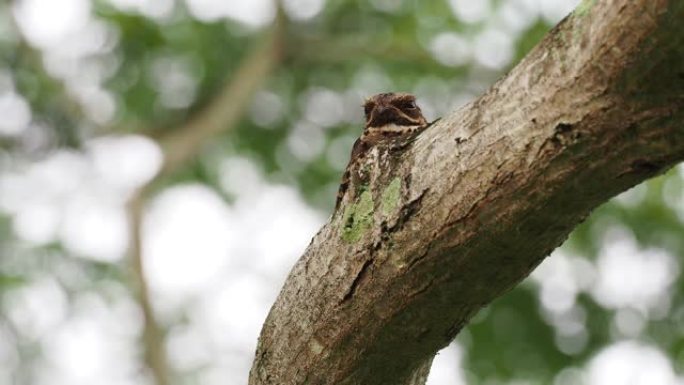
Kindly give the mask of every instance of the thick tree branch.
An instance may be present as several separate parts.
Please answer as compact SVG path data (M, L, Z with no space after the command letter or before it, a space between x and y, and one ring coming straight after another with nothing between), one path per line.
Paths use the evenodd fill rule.
M428 363L438 350L448 344L473 314L525 278L540 261L565 240L570 231L596 207L621 191L664 171L684 158L684 22L684 0L586 0L542 41L514 70L476 101L452 113L420 136L404 154L380 148L377 169L371 171L373 181L322 228L291 272L263 327L249 384L422 384L426 380Z

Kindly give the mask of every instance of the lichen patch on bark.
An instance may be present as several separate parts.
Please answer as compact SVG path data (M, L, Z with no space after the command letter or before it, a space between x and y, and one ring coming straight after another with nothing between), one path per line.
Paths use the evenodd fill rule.
M372 194L370 191L366 190L360 196L358 200L345 208L343 219L343 225L341 229L341 236L343 240L350 243L358 241L362 236L364 232L370 228L373 222L374 204Z
M401 194L401 178L395 177L383 192L381 199L381 208L383 215L388 216L392 214L400 204Z

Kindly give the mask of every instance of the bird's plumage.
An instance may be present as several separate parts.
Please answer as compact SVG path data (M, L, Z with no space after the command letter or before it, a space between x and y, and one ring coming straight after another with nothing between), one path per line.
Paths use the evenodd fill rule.
M366 160L368 152L378 144L408 137L419 133L429 125L416 103L416 97L407 93L381 93L366 99L363 105L365 118L365 127L363 132L353 145L350 161L343 175L342 181L338 192L335 210L338 209L346 193L350 191L349 187L356 182L364 179L364 172L361 167Z

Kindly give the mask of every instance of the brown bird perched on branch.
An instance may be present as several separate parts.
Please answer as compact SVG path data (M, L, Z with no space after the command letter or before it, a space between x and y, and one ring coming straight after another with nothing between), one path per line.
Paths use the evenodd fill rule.
M407 93L381 93L368 98L363 105L365 117L365 127L362 134L353 145L350 161L344 173L337 197L335 212L338 209L346 193L353 190L349 189L350 185L358 185L357 181L364 179L364 167L370 150L382 143L398 143L405 139L414 137L430 125L422 114L421 110L416 104L416 97Z

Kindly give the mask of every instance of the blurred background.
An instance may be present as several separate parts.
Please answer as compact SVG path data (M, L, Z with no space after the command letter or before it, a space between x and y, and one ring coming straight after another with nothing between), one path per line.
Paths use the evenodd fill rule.
M289 270L331 211L339 179L362 125L360 106L364 97L383 90L415 92L427 117L432 120L477 97L531 49L548 30L576 7L578 0L284 0L278 5L270 0L21 0L0 3L0 384L100 385L245 384L261 325ZM436 360L428 384L684 385L684 280L678 279L684 247L684 170L681 166L618 197L597 210L528 280L484 310Z

